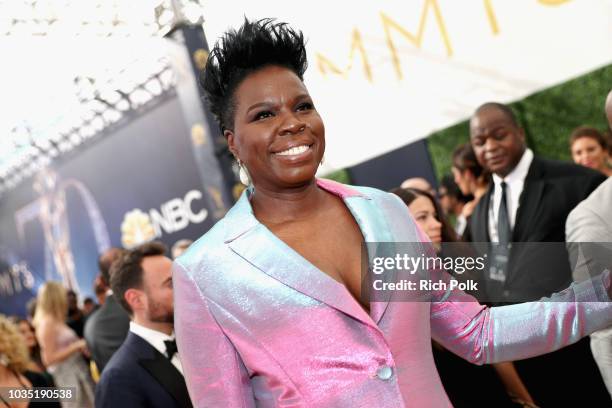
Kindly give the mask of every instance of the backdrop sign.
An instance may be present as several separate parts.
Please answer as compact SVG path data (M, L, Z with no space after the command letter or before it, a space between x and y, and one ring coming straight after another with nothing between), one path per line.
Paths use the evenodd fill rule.
M46 169L4 197L0 203L0 313L24 314L24 305L44 281L57 280L80 293L81 297L93 295L93 283L98 272L97 255L111 246L131 247L156 238L170 245L182 238L197 239L222 215L214 205L215 200L208 195L195 162L190 134L184 122L179 102L176 97L172 96L163 103L56 167Z
M489 101L509 102L590 71L612 61L612 3L608 0L526 0L506 1L484 0L419 0L339 1L313 0L296 7L295 3L278 0L237 0L230 2L206 2L205 32L211 44L229 27L239 27L245 16L250 19L273 17L290 23L305 32L310 66L305 81L325 122L327 138L326 160L323 172L352 165L397 148L464 119L480 104Z

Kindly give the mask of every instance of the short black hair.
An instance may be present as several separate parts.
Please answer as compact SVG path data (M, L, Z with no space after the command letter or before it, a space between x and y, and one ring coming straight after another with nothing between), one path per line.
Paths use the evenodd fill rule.
M142 289L142 278L143 274L142 261L144 258L152 256L165 255L167 251L166 247L162 242L154 241L142 245L130 250L123 252L117 260L112 263L110 274L110 283L113 294L125 310L132 316L133 310L125 299L125 293L128 289L135 288Z
M287 23L277 22L273 19L268 18L250 22L246 17L243 25L237 30L232 29L225 33L216 43L210 53L205 67L200 76L200 82L210 106L211 111L219 124L222 132L226 129L233 129L236 102L234 98L234 93L239 84L251 73L267 66L280 66L288 68L293 72L303 81L303 75L307 68L307 59L304 38L302 32L293 30Z
M473 116L475 116L484 110L494 108L499 110L506 115L509 120L517 127L520 127L520 124L514 112L510 106L497 102L488 102L479 106L475 111Z

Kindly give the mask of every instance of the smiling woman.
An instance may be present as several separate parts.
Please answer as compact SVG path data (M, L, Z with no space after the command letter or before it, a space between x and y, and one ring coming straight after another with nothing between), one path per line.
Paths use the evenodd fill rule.
M366 243L411 242L428 252L431 242L421 234L399 197L370 188L349 186L314 178L325 149L325 128L303 81L306 59L303 35L286 24L266 19L253 22L246 20L240 29L227 32L211 51L201 80L211 107L237 161L250 173L250 186L226 216L176 260L173 275L177 342L191 399L196 407L363 407L450 406L434 364L430 341L432 337L452 352L478 364L525 358L564 346L597 329L612 324L612 307L607 303L530 303L489 310L459 290L433 290L426 301L410 302L392 297L376 301L361 268L378 255L364 250ZM556 295L556 301L595 297L594 287L602 293L610 288L604 277ZM431 270L431 280L448 279L446 272ZM579 324L573 323L578 317L588 316ZM521 316L529 316L529 326Z

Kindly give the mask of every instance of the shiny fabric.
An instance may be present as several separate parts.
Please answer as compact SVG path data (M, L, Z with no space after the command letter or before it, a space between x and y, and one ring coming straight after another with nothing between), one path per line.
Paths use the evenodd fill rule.
M195 407L348 407L440 407L451 406L432 360L431 337L453 352L477 364L519 359L551 351L576 341L588 333L612 324L612 305L608 302L594 302L611 285L608 272L593 281L573 286L556 296L565 302L538 302L488 309L461 291L434 292L432 302L402 302L391 299L371 303L369 315L342 285L315 267L281 241L255 218L247 196L243 195L227 215L174 263L175 325L178 346L190 395ZM318 180L318 186L341 197L358 223L366 242L420 242L422 237L403 203L396 196L366 187L349 187L330 181Z

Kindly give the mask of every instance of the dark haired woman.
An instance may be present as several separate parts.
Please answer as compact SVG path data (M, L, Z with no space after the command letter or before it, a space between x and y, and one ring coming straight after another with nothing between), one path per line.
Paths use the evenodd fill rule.
M612 175L612 165L606 140L603 134L598 130L591 127L582 126L575 129L570 136L570 152L574 162L583 166L588 167L603 173L608 177Z
M468 363L434 342L432 350L435 362L445 389L455 407L467 407L471 408L484 407L532 407L536 406L515 368L512 362L495 363L491 367L487 366L479 367ZM458 243L454 233L444 216L439 203L429 192L410 188L397 188L390 191L405 203L414 219L421 229L429 238L441 257L445 256L444 249L442 243L454 243L449 254L459 256L473 256L473 251L465 244ZM493 367L500 381L496 381L492 369Z
M538 302L488 309L458 290L434 290L430 301L398 302L383 298L374 302L362 295L362 249L364 243L390 242L413 242L425 251L430 245L407 214L405 206L396 196L370 188L348 186L314 178L325 149L324 125L302 80L307 62L303 36L284 24L264 20L245 23L239 30L227 32L211 52L204 72L203 83L210 105L250 187L226 216L176 260L173 278L175 294L175 329L185 376L194 406L201 407L429 407L450 406L432 359L431 336L451 351L477 364L505 361L545 353L572 342L589 333L612 324L612 306L605 303ZM586 285L576 286L556 296L558 300L594 295L593 285L603 294L609 287L601 277ZM362 114L355 103L355 121Z
M452 157L452 172L455 182L464 195L471 195L475 198L464 205L460 217L458 217L457 232L460 235L466 235L465 238L469 238L469 232L465 234L467 225L469 225L468 219L470 218L474 209L482 196L486 193L489 182L489 173L484 170L477 160L470 143L466 143L457 147L454 151Z

